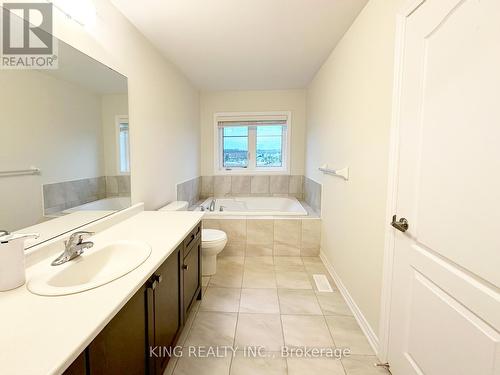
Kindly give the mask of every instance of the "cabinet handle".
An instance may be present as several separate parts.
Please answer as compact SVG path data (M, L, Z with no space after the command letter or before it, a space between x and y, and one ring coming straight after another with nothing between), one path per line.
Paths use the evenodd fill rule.
M185 264L181 267L185 270L188 270L189 269L188 265Z
M152 290L155 290L157 285L157 281L155 280L154 280L150 282L148 287Z
M153 277L155 281L157 281L159 283L163 282L162 281L162 276L160 275L154 275Z
M155 290L158 284L161 283L162 279L162 277L163 276L154 274L151 278L148 286L150 289Z

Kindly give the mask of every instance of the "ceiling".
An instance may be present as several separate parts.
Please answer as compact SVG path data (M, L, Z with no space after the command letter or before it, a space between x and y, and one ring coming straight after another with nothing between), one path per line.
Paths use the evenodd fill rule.
M307 85L368 0L141 0L112 0L114 4L143 34L201 90L235 90L303 88Z

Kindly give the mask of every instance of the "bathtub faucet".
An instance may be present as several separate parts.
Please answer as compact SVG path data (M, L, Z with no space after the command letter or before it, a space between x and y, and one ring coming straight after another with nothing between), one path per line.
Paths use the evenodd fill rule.
M214 211L215 211L216 204L216 200L214 199L212 199L212 200L209 207L209 211L213 212Z

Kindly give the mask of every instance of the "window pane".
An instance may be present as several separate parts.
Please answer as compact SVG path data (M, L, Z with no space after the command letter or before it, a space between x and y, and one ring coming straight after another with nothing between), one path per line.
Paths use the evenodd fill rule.
M223 166L226 168L238 167L243 168L248 166L248 127L228 127L223 129Z
M280 126L257 126L257 136L277 136L281 137L282 135L283 130L283 126L279 125Z
M256 161L257 167L283 167L283 162L282 158L283 150L283 141L282 137L283 131L283 126L257 126L256 155Z
M233 127L227 127L223 128L224 132L224 136L242 136L247 137L248 135L248 127L244 126L237 126Z

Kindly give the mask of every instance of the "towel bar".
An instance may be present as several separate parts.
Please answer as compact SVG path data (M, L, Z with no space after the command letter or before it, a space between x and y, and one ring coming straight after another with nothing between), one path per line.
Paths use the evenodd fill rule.
M327 165L323 165L323 166L319 168L320 171L326 174L337 176L342 178L347 181L349 180L349 167L344 167L346 168L336 170L334 169L328 168L328 166Z
M28 169L22 170L21 170L0 171L0 177L18 176L25 175L37 175L41 173L41 169L33 167Z

